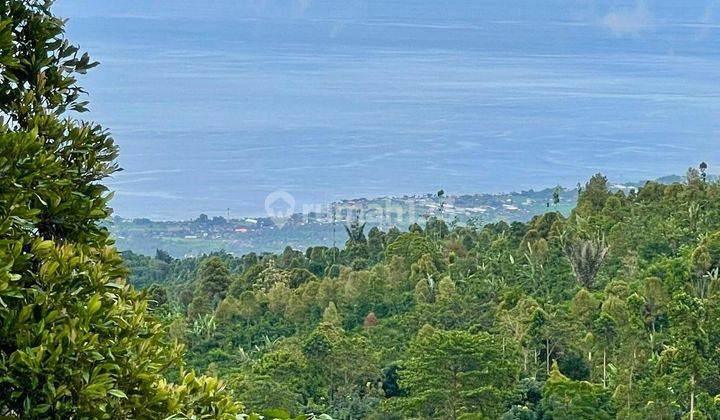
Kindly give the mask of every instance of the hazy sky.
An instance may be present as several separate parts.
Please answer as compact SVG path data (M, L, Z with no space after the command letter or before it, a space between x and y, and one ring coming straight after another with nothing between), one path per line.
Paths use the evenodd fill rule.
M80 80L91 94L91 118L111 129L121 148L120 164L126 169L108 182L116 190L115 213L125 217L190 218L200 214L262 215L266 195L279 190L292 194L299 205L362 196L432 192L442 188L450 194L515 190L575 183L600 170L616 180L638 180L680 172L702 160L720 164L717 152L720 122L720 2L710 1L360 1L348 0L246 1L58 0L56 10L68 19L68 36L102 64Z

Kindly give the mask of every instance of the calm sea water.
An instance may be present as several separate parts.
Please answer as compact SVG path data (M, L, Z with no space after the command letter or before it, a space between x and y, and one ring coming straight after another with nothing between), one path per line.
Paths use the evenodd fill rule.
M59 0L58 11L69 20L69 36L102 63L81 81L91 93L91 118L111 129L121 148L120 165L125 169L108 182L117 192L113 205L119 216L164 219L193 218L198 214L242 216L263 214L266 195L279 190L290 192L299 206L345 198L433 192L443 188L448 194L507 191L576 183L601 170L615 180L633 181L681 172L703 160L720 166L720 2L704 1L621 2L569 1L321 1L228 1L197 2L134 0L111 2Z

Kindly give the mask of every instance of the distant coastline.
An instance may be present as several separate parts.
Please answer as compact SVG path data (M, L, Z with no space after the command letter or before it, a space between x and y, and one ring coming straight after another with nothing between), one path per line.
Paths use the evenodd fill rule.
M318 208L316 212L294 212L286 217L230 217L199 215L196 219L181 221L160 221L143 218L128 219L118 216L112 218L108 226L120 250L152 256L158 248L176 257L189 257L220 250L236 254L271 252L278 252L288 246L299 250L311 245L342 246L347 238L343 225L357 217L367 224L368 229L375 226L385 230L393 226L403 229L416 222L422 224L429 217L441 218L448 223L465 224L469 223L483 224L503 220L507 222L526 221L536 215L551 211L558 211L567 215L574 208L577 198L578 188L549 187L545 189L496 194L479 193L470 195L432 194L347 199ZM635 182L610 182L613 190L628 190L639 187L647 181ZM671 175L654 180L661 183L682 182L683 176ZM553 193L558 188L558 203L553 203Z

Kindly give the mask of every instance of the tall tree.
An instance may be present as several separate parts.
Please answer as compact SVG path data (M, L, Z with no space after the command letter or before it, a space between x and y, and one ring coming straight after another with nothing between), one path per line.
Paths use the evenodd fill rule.
M456 419L463 415L481 415L489 417L496 417L503 412L510 396L510 392L517 379L519 369L509 351L504 352L501 344L493 337L486 333L473 334L463 331L446 331L424 328L411 344L400 372L400 384L410 395L401 399L401 405L406 414L426 418L439 418Z
M660 355L658 362L658 369L663 381L672 387L683 391L687 397L683 401L686 413L690 419L694 419L697 410L696 401L700 382L709 369L707 355L709 344L707 333L703 325L705 320L706 308L702 300L682 292L675 295L669 305L669 310L672 326L669 331L671 342Z
M164 377L170 367L180 367L180 347L165 344L164 327L147 314L148 302L126 284L124 265L100 221L111 213L107 205L111 196L101 180L116 171L117 148L108 132L98 125L71 118L65 111L84 111L83 91L74 78L96 64L64 38L64 21L52 14L50 1L12 0L0 2L0 113L4 117L0 129L0 415L24 418L163 418L168 416L234 418L241 408L227 397L220 382L213 378L183 375L181 385L169 384Z
M588 240L579 240L572 242L567 246L566 253L574 274L579 284L589 289L594 286L595 279L608 252L609 248L606 244L604 239L592 239Z
M594 335L597 339L599 345L600 345L602 353L602 379L603 387L607 387L607 356L608 350L612 345L617 333L617 327L616 322L613 317L606 312L602 312L598 318L594 321Z
M198 271L198 275L194 298L188 308L188 314L191 319L214 311L218 304L225 296L231 281L230 274L226 264L218 256L213 256L203 261Z
M609 395L600 387L585 381L574 381L568 378L561 373L556 363L554 363L544 389L543 394L542 406L543 414L542 418L558 420L591 419L613 419L609 403Z
M606 177L598 173L589 180L584 189L579 188L577 210L580 213L585 214L589 212L598 212L602 210L610 194L608 190L608 181Z

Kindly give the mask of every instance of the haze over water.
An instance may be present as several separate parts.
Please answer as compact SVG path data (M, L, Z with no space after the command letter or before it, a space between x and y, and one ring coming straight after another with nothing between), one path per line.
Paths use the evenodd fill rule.
M214 1L210 2L132 0L112 2L59 0L58 12L69 19L69 37L102 63L80 81L90 93L91 111L88 117L111 129L121 149L120 164L125 170L107 182L117 193L112 205L119 216L161 219L192 219L199 214L240 216L263 215L266 195L281 189L295 196L298 206L347 198L435 192L442 187L449 194L506 191L562 185L572 186L600 170L612 179L632 181L679 173L703 160L720 166L720 2L708 1L463 1L385 0Z

